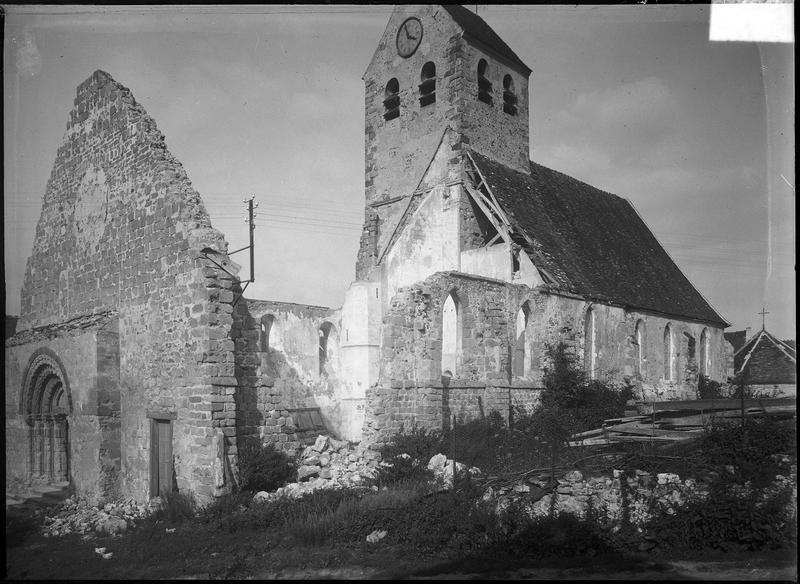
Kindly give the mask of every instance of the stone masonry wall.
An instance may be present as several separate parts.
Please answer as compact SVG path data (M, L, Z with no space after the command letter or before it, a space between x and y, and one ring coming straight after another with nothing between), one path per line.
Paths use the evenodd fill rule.
M325 429L339 436L346 417L347 404L342 402L343 392L338 377L338 360L340 328L339 312L328 308L290 303L247 299L237 305L234 315L233 337L236 349L236 370L240 385L239 427L241 435L260 435L265 442L294 453ZM330 327L326 346L327 352L326 361L320 373L320 329L326 322ZM305 427L302 422L311 419L301 412L318 409L324 426Z
M384 318L381 368L378 384L367 392L367 412L364 434L368 437L416 424L435 428L447 424L453 414L475 417L496 409L505 417L513 406L529 410L537 405L548 346L563 341L583 365L587 358L586 314L591 309L595 314L596 378L619 384L633 385L639 399L649 399L654 395L675 399L691 399L697 396L696 358L691 358L689 338L699 339L704 328L711 337L713 375L720 375L726 363L721 354L721 331L699 323L671 320L662 316L594 303L567 294L453 272L442 272L412 286L400 289L391 302ZM460 315L461 345L457 367L452 379L442 377L442 306L450 293L457 295ZM676 339L674 360L677 374L675 382L664 380L663 330L669 323ZM523 358L516 332L516 315L524 306L528 313L524 341L524 367L514 366L516 360ZM635 338L636 323L643 323L644 356L639 370L639 353Z
M236 383L230 326L232 322L233 278L237 268L226 256L227 244L221 234L212 228L205 208L180 163L167 151L162 133L129 91L100 70L80 85L48 185L23 288L20 329L61 322L76 316L113 308L119 315L119 354L121 490L141 500L149 495L149 466L150 418L173 419L174 466L178 489L194 490L201 500L225 485L224 468L233 465L235 453L225 454L221 436L235 443L235 420L227 417L234 405Z
M437 149L447 126L456 132L452 146L454 151L460 151L460 107L458 101L462 86L462 74L459 64L463 50L460 30L443 10L432 6L399 6L393 13L365 76L365 174L366 208L364 229L356 267L356 279L367 279L375 261L373 244L382 250L409 201L404 199L374 208L370 204L409 196L416 189ZM422 43L413 55L405 59L398 56L395 44L396 31L405 18L414 14L422 21L424 32ZM436 65L436 102L422 106L419 101L420 72L427 61ZM400 116L386 121L383 116L386 85L392 77L399 81ZM379 217L376 237L374 216Z
M113 494L119 490L120 461L118 425L119 401L115 391L114 368L118 369L117 346L114 341L116 322L112 313L101 313L90 317L75 318L65 323L22 331L7 341L5 349L5 440L6 480L22 484L28 481L30 469L31 428L25 418L23 405L25 377L31 360L43 350L57 357L56 362L64 377L68 413L66 421L69 438L68 457L72 484L80 491L90 496Z

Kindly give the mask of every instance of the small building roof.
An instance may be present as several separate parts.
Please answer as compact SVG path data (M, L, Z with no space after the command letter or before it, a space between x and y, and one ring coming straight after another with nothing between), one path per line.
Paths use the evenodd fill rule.
M534 264L546 272L560 288L587 298L715 324L724 327L729 324L715 311L684 275L660 244L630 203L621 197L602 191L574 178L532 162L530 175L509 168L473 151L473 157L495 196L517 228L526 234L533 244L526 249Z
M737 375L745 370L745 382L749 384L796 384L796 349L787 343L776 338L764 329L762 329L745 343L734 355L734 370Z
M446 4L443 7L464 31L464 35L491 49L499 55L519 66L528 74L532 71L479 15L460 5Z

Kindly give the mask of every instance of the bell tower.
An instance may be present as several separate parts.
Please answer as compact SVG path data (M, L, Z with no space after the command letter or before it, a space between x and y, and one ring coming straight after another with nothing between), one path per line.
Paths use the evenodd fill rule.
M518 171L529 173L528 80L531 71L481 18L467 9L456 5L399 5L393 12L365 74L365 220L356 268L356 279L369 279L394 235L414 193L420 190L422 182L456 183L462 176L462 148L466 146ZM447 164L441 163L443 150ZM433 164L438 152L440 163Z

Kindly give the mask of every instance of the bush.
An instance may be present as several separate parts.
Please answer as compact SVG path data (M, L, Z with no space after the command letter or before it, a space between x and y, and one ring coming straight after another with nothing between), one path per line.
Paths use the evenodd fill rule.
M156 520L165 520L171 523L180 523L186 520L193 519L197 514L198 506L193 494L190 492L187 493L174 491L159 496L160 501L150 518Z
M698 399L715 399L724 397L724 393L725 385L719 382L712 380L707 375L700 375L698 382Z
M200 511L199 516L200 520L206 523L214 523L218 529L225 529L231 532L235 531L242 526L241 514L246 512L252 501L252 495L248 492L238 491L231 493L227 493L219 497L217 497Z
M644 528L651 541L658 541L661 547L682 550L697 550L756 551L796 547L797 537L796 515L788 516L787 510L793 499L793 490L789 484L763 500L764 492L756 488L748 494L738 494L720 479L713 486L707 501L692 501L677 509L657 509L653 517Z
M614 551L615 547L610 541L611 536L605 531L591 518L581 518L563 511L556 514L529 519L521 530L509 537L507 541L498 542L492 546L498 553L518 557L568 557L592 555Z
M444 430L429 430L415 427L410 432L398 434L388 443L380 448L381 460L392 465L380 468L376 482L377 486L390 486L407 481L425 482L433 478L432 472L427 469L427 464L431 457L440 453L470 467L476 466L485 472L494 473L499 469L509 450L510 433L501 415L496 411L492 411L488 416L467 422L457 421L455 425Z
M296 471L293 461L283 452L277 451L270 445L263 445L257 436L248 436L238 440L239 489L251 492L264 491L274 491L296 478Z
M731 480L738 482L750 481L755 487L765 486L773 481L776 474L789 474L789 464L772 455L786 454L796 458L796 427L793 422L781 424L767 418L759 419L745 418L743 425L741 420L718 422L706 431L697 445L697 449L706 465L718 468L732 466L734 471Z
M563 430L554 434L557 439L564 434L572 434L601 427L604 420L623 416L625 412L626 402L635 396L630 386L619 387L604 381L589 379L586 373L578 365L576 356L569 351L565 343L561 342L546 347L546 357L551 365L544 368L543 382L545 387L541 397L540 410L548 411L553 421L560 421Z

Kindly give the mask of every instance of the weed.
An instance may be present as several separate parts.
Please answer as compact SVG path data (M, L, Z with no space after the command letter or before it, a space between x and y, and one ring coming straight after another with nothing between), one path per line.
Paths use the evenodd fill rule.
M254 492L261 491L273 491L279 488L296 477L296 470L293 463L285 453L274 449L271 445L263 445L260 439L255 436L246 436L238 441L238 451L239 489L246 491Z
M694 550L703 549L733 551L756 551L794 547L797 542L797 526L796 515L787 512L793 496L793 489L788 484L770 495L759 489L741 494L718 480L706 501L692 501L678 508L657 507L652 518L645 527L646 533L663 548Z
M164 520L170 523L181 523L186 520L190 520L196 517L198 510L198 506L192 492L184 492L172 491L164 494L159 497L160 500L151 517L154 520Z
M567 557L593 555L614 551L616 546L610 541L610 534L600 528L596 522L564 512L528 520L525 526L506 540L493 543L492 549L501 554L520 557Z

